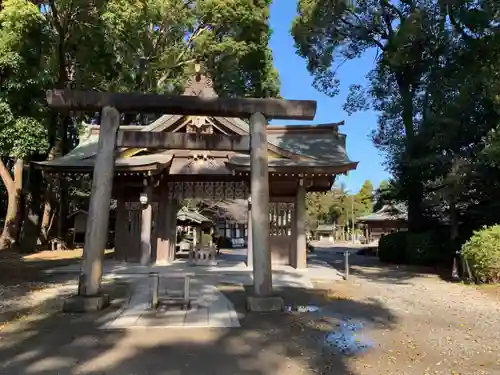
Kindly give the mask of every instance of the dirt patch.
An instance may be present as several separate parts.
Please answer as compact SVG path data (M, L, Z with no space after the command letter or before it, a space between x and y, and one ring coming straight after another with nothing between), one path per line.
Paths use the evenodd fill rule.
M339 283L332 288L337 293L348 296L355 301L377 301L387 308L397 320L397 324L382 330L369 328L367 333L376 344L376 348L362 358L350 361L352 367L359 371L369 368L374 373L403 374L456 374L467 375L500 373L500 362L497 354L500 349L500 333L497 328L500 317L500 303L486 297L483 293L467 286L447 283L435 278L415 276L404 283L396 284L379 281L356 279L347 283Z
M500 302L500 284L497 284L493 285L483 285L475 286L480 292L490 297L499 302Z
M13 303L0 311L0 332L16 330L21 328L22 324L37 319L41 316L51 316L54 320L58 316L63 316L62 311L62 306L65 299L71 295L75 294L77 290L77 282L75 281L56 283L50 286L40 290L36 290L19 300L16 300L17 304ZM110 295L110 299L114 301L112 309L118 308L117 305L122 303L128 298L129 288L129 284L125 282L113 280L103 281L102 288L102 292ZM93 314L87 314L90 318Z
M59 309L63 299L77 290L77 284L76 275L48 275L44 271L55 267L73 264L81 259L82 249L75 250L43 251L33 254L25 255L13 252L0 252L0 327L10 322L20 320L32 314ZM107 250L108 256L113 253Z
M300 371L309 371L322 374L359 374L352 369L358 355L353 357L340 353L325 342L330 334L347 318L380 331L390 329L398 323L396 317L379 302L367 300L357 300L350 291L332 287L332 282L326 282L314 281L315 289L287 288L275 288L275 294L284 298L285 306L291 307L293 311L280 313L248 313L245 309L245 300L247 295L252 293L251 288L232 286L223 286L219 289L232 301L239 314L241 324L244 330L258 332L262 339L269 341L276 340L284 342L307 359L304 363L304 368ZM315 306L320 311L306 312L300 312L300 307L309 307L313 310Z
M247 314L243 309L244 294L241 289L237 294L225 287L221 290L235 303L243 316L242 322L243 328L260 331L264 330L263 335L276 335L287 327L293 330L284 340L291 340L303 350L314 348L322 355L315 357L315 363L321 367L320 372L335 374L338 368L353 374L397 374L420 375L424 374L463 375L500 374L500 332L497 328L500 321L500 300L494 298L498 292L497 287L473 287L460 284L452 284L427 275L406 275L403 282L391 282L391 278L366 277L362 279L354 277L348 282L315 282L316 290L287 289L276 291L285 298L285 304L319 306L318 312L299 312L279 314ZM321 344L327 334L337 327L341 318L363 325L362 334L373 346L363 354L350 356L333 352ZM292 335L295 329L300 333L300 338Z
M74 248L76 249L62 250L55 250L53 251L49 250L41 251L36 253L23 256L22 259L25 262L49 261L68 260L81 260L83 253L83 248ZM114 251L113 249L105 249L105 258L113 255Z

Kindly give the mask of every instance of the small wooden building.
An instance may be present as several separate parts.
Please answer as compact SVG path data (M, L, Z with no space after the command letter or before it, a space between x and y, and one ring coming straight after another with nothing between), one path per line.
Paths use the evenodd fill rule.
M183 227L184 226L209 228L213 226L213 222L208 218L195 210L189 209L186 207L182 207L177 214L177 226Z
M182 206L177 215L177 224L178 234L183 233L191 237L194 245L200 242L203 231L207 231L212 232L213 230L214 223L208 218L196 211Z
M159 264L171 263L175 258L176 220L180 201L188 199L233 200L237 199L248 200L250 185L250 156L236 151L192 150L185 147L181 149L118 148L115 153L114 181L112 195L117 201L115 233L115 257L129 261L140 261L141 255L141 241L141 232L151 229L151 260ZM337 175L357 168L357 162L350 161L346 152L346 136L338 131L340 123L312 125L284 125L267 127L267 136L270 212L270 233L269 244L273 263L286 264L301 268L306 266L305 217L306 213L305 198L306 191L329 191ZM248 122L238 118L164 114L152 123L144 126L121 126L119 130L136 130L130 133L146 132L153 141L160 136L175 138L176 133L189 133L194 137L209 134L229 136L236 141L242 137L248 137L250 130ZM36 168L41 169L44 173L81 175L92 173L96 156L100 129L98 125L86 125L86 134L80 138L80 144L66 156L50 161L31 163ZM198 73L191 81L184 94L213 99L217 97L210 78ZM252 246L249 242L248 263L252 262Z
M325 241L326 240L334 242L334 225L328 224L321 224L316 228L315 232L317 239Z
M366 230L365 234L369 242L377 241L384 235L395 232L405 230L407 229L407 209L402 205L384 205L381 209L374 213L361 217L357 219L358 224L364 224Z

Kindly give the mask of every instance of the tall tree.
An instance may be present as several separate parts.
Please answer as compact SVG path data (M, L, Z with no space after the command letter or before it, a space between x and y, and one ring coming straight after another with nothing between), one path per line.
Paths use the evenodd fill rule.
M164 92L181 90L193 69L193 62L200 61L213 77L215 85L221 95L279 96L279 81L268 45L270 30L268 22L270 0L249 2L244 0L218 1L157 1L113 0L105 2L91 2L80 0L49 0L41 2L22 0L5 0L1 4L0 77L2 81L0 145L2 156L11 155L4 166L2 175L7 190L13 191L7 171L13 179L12 163L21 158L25 163L35 153L50 159L64 154L78 143L77 128L82 119L71 113L58 114L48 111L44 104L44 90L51 87L103 90ZM59 234L64 233L67 179L53 179L49 183L41 226L46 237L54 211L59 211ZM27 135L20 138L27 144L21 149L19 140L14 146L12 134L20 135L23 130ZM26 130L33 131L40 143L29 142L31 133ZM30 127L23 125L33 121L38 125ZM13 236L7 231L3 232L8 238Z
M33 3L23 0L4 0L0 12L0 84L2 88L0 95L0 153L2 157L0 161L0 175L8 196L8 203L4 226L0 240L0 249L8 248L17 240L20 222L20 207L23 178L23 171L26 160L32 156L44 151L47 146L47 132L45 120L46 110L39 100L41 91L46 81L43 62L43 46L39 37L43 28L43 20L37 7Z
M103 17L116 59L118 74L112 84L113 89L124 90L155 91L159 92L180 90L186 79L192 72L195 60L202 62L214 79L216 89L222 95L255 96L262 97L279 95L279 82L268 45L270 34L268 22L270 0L263 0L251 2L241 0L191 1L187 2L155 0L140 1L126 0L112 0L107 3Z
M397 184L394 180L383 180L378 187L374 193L374 198L375 202L373 206L373 211L375 212L381 209L385 205L389 205L401 200L400 192L399 192Z
M357 193L355 198L357 203L358 209L358 215L364 215L373 212L374 192L373 183L369 180L365 180L363 184L358 193Z
M491 6L492 2L472 1L455 2L434 0L417 1L367 0L355 1L301 0L298 6L299 15L294 22L292 29L299 55L307 59L309 70L314 74L316 87L330 95L338 93L337 68L345 61L360 57L366 51L372 49L377 51L377 60L368 77L370 83L366 89L358 85L353 86L345 108L349 111L364 109L371 106L380 113L377 129L374 134L374 140L377 146L386 152L388 168L399 182L408 202L409 226L411 230L418 230L422 227L423 203L425 192L424 182L430 174L428 155L433 151L423 140L428 138L423 135L431 125L430 108L446 97L431 95L432 87L437 88L436 82L441 83L442 66L462 42L492 33L497 25Z

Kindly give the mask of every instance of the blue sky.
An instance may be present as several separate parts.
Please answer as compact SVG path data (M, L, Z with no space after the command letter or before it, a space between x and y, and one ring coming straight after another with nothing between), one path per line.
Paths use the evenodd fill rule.
M312 86L312 78L306 68L305 60L296 55L290 31L291 23L296 14L296 0L274 0L271 10L271 26L273 30L273 35L271 41L275 65L279 71L281 82L281 95L287 99L305 99L316 100L318 104L317 113L313 123L327 123L345 120L345 125L340 127L339 131L347 135L347 149L350 159L354 161L359 161L358 170L351 172L348 176L339 178L339 182L344 182L350 191L358 191L365 180L370 179L376 188L380 182L388 177L382 165L383 158L374 147L369 137L370 131L376 127L377 115L372 111L358 113L348 116L342 108L350 85L356 83L364 83L366 74L373 66L373 56L366 56L361 59L345 63L340 70L341 91L337 97L331 98L315 90ZM283 121L273 121L274 124L287 123Z

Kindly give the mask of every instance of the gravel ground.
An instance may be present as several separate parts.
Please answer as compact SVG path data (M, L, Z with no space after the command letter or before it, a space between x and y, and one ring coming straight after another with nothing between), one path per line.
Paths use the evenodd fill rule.
M353 266L350 281L325 284L317 282L318 290L289 289L280 291L287 305L318 305L321 311L274 314L248 314L244 311L246 291L241 287L221 286L221 290L237 307L242 323L242 329L222 330L211 329L106 331L95 329L100 316L74 316L57 313L38 322L19 322L19 327L0 332L0 373L5 375L30 374L35 375L64 374L106 375L141 374L175 375L182 374L270 374L393 375L500 375L500 296L496 293L485 294L476 287L447 283L434 276L418 275L399 269L371 265ZM23 287L13 285L0 287L1 311L13 311L31 308L62 299L54 297L74 292L76 285L74 281L53 282L49 284L26 282ZM333 351L322 343L324 338L344 316L363 324L362 333L374 346L363 354L350 356Z
M393 316L394 325L376 326L368 324L366 332L375 343L375 348L359 358L350 359L350 364L355 372L361 374L396 374L400 375L443 374L477 375L482 374L500 374L500 300L494 296L484 294L475 287L444 282L436 277L414 276L398 272L398 279L391 279L386 269L375 267L366 268L354 267L355 276L348 283L340 283L333 288L336 292L361 303L369 301L385 307Z
M44 251L29 255L24 255L14 252L1 252L0 257L0 330L10 321L16 320L41 309L57 309L64 297L74 292L76 288L76 278L72 275L49 276L44 273L45 269L74 262L81 258L81 250L68 250L66 251Z
M0 314L18 311L35 307L48 300L60 296L64 296L74 292L77 285L75 281L61 281L59 282L28 282L12 285L0 285Z

